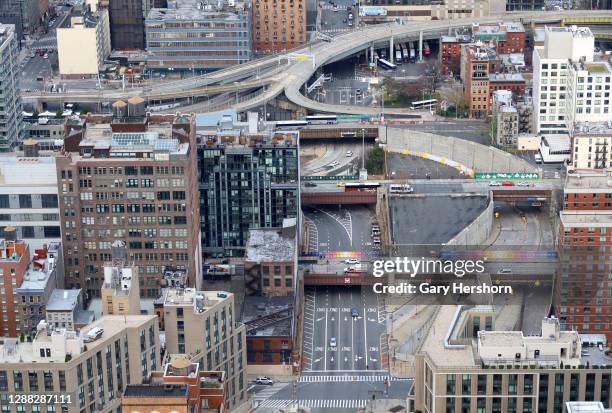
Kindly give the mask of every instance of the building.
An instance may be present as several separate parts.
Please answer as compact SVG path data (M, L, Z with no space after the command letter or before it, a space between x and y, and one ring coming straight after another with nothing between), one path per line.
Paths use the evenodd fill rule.
M606 409L603 404L604 403L591 401L592 402L574 401L567 401L566 404L566 409L567 413L612 413L612 409Z
M525 30L521 22L499 22L497 23L485 23L481 24L477 23L472 23L472 34L474 42L491 43L493 44L498 54L524 53L525 44Z
M247 359L249 374L292 375L292 354L294 347L293 343L295 335L294 302L294 296L279 296L267 297L245 296L242 307L242 322L246 325L247 343Z
M48 0L3 0L0 4L0 23L9 24L14 25L16 34L18 40L22 40L25 36L33 33L38 28L46 13L48 8Z
M70 27L57 27L57 40L59 71L60 75L65 78L79 78L83 76L98 76L99 71L103 70L104 60L109 56L111 49L109 20L108 9L104 7L98 7L92 3L70 16ZM89 10L88 6L94 8Z
M570 79L570 70L577 71L569 68L573 62L593 62L594 48L594 37L589 28L579 28L572 27L547 27L545 33L544 47L536 46L533 52L533 92L534 116L534 132L544 134L564 134L568 132L568 120L575 117L567 111L574 110L574 103L569 101L585 93L584 91L578 91L578 79ZM588 106L592 108L595 105L594 99ZM586 109L587 105L583 102L580 106ZM573 88L570 93L568 86ZM580 87L584 89L584 83ZM585 65L580 63L580 67Z
M140 384L127 385L121 399L121 406L120 411L123 413L144 413L163 412L192 413L198 412L198 406L191 403L189 391L189 387L185 384L160 385Z
M51 145L55 146L55 141L63 141L64 135L64 128L65 118L56 118L55 115L52 117L23 117L24 131L24 140L30 139L34 139L38 141L40 146L47 146Z
M62 287L64 279L63 254L60 243L51 243L45 248L35 250L33 258L21 284L16 290L17 300L19 306L20 332L24 333L27 338L32 339L35 335L36 327L40 321L45 319L46 315L46 305L54 289Z
M543 10L545 6L544 0L508 0L506 3L506 11L525 11L532 10L536 11Z
M489 96L490 100L495 90L508 90L512 92L515 97L523 97L525 94L526 81L522 73L494 73L489 75Z
M0 236L4 236L3 231L6 226L10 226L16 229L16 238L26 240L31 246L32 252L52 243L57 243L61 242L60 217L55 159L50 153L38 153L37 146L27 139L24 143L25 151L7 153L0 155Z
M567 114L566 119L567 125L571 125L576 122L604 122L612 120L612 106L610 96L612 85L612 67L608 61L601 60L588 62L582 61L572 62L568 64L567 90Z
M515 147L517 142L517 136L519 132L518 123L518 113L516 108L512 106L503 106L494 114L495 118L495 133L496 131L495 140L496 144L500 146L508 146Z
M459 76L461 63L461 45L470 42L470 37L466 35L457 35L453 36L441 36L440 43L439 60L440 58L440 70L442 75L447 76Z
M0 290L0 301L3 303L0 306L0 336L9 337L16 337L20 332L21 319L19 313L18 301L16 288L21 285L25 277L30 261L30 254L28 244L22 240L16 240L15 228L7 227L5 230L5 239L0 239L0 280L3 286Z
M416 356L416 368L414 390L414 410L433 413L454 412L478 412L527 411L547 413L562 412L566 401L577 400L600 401L606 406L610 406L612 394L611 389L612 371L607 367L603 352L598 349L584 352L577 332L560 330L559 320L553 318L543 319L541 335L526 336L520 331L484 331L473 324L474 319L481 321L482 306L472 307L465 306L443 305L436 314ZM492 319L494 314L492 307L490 313L485 311L483 315Z
M307 20L307 1L303 0L293 0L277 2L277 0L255 0L252 4L252 14L253 52L270 52L281 51L296 48L306 43L307 39L307 30L306 26Z
M576 170L566 177L564 192L564 207L560 214L559 240L558 245L561 266L555 286L553 305L563 327L585 333L605 334L609 341L612 337L612 291L608 277L612 270L607 258L612 248L612 189L609 185L611 177L606 171Z
M23 128L21 120L22 114L21 102L17 83L18 77L18 41L14 26L0 23L0 65L3 69L0 75L0 105L3 109L0 113L0 152L4 152L12 150L18 143L21 139L23 134Z
M101 296L102 300L102 314L109 315L115 315L128 314L137 315L141 312L139 276L138 273L138 267L127 265L125 254L126 254L125 243L122 241L114 241L113 250L119 249L121 256L113 255L113 261L105 263L103 268L104 272L104 282L102 286Z
M120 411L121 397L127 385L141 383L160 366L160 352L159 333L155 316L146 315L105 316L78 332L63 329L53 330L43 321L38 325L36 337L32 342L20 342L16 339L5 340L0 347L0 396L4 401L11 394L45 395L52 394L62 395L57 409L69 413L78 413L83 410L102 413L115 413ZM19 404L6 404L5 413L16 413L21 410ZM41 406L33 403L28 409L35 411Z
M100 296L104 276L99 269L102 264L111 260L111 246L117 240L124 240L130 265L138 266L142 298L159 298L166 271L186 270L190 285L200 282L201 263L194 119L193 115L167 115L145 116L143 99L132 98L128 104L121 101L114 103L115 116L90 115L76 136L79 152L69 152L57 156L57 177L61 195L60 209L71 212L62 215L63 239L66 270L66 285L72 288L84 288L87 300Z
M249 10L243 2L231 2L231 6L224 2L204 2L197 0L169 0L168 8L153 9L148 13L145 23L145 32L147 56L147 69L156 70L187 71L191 73L216 70L244 63L251 59L251 19Z
M54 289L51 294L46 304L45 311L45 318L46 322L51 328L75 330L83 327L92 322L94 317L92 312L84 310L81 289Z
M541 135L539 151L543 163L564 163L569 161L571 151L569 135Z
M416 20L421 21L447 19L471 18L502 14L505 10L505 2L497 0L471 0L463 1L459 0L441 1L431 1L425 2L417 0L405 0L399 2L395 0L374 0L370 3L383 11L360 19L367 24L372 23L381 23L395 21L397 18L405 21L411 21Z
M461 78L469 109L470 117L479 118L485 117L489 113L490 107L490 98L491 92L489 79L490 75L498 72L501 66L501 62L493 48L483 46L480 42L461 45Z
M223 371L226 376L228 408L232 409L246 402L246 334L244 324L238 323L234 305L234 294L225 292L199 291L192 288L184 289L166 289L164 293L164 320L167 354L186 354L192 362L197 363L203 371Z
M111 44L113 50L144 50L145 44L144 21L149 12L153 8L161 8L166 7L166 0L149 0L145 1L139 0L109 0L109 13Z
M570 134L571 138L571 147L570 168L581 170L590 169L606 170L612 167L612 122L587 123L575 123Z
M284 218L297 218L298 204L298 170L297 137L295 132L267 134L247 134L234 129L199 131L200 144L198 146L198 168L200 172L200 205L203 251L207 253L224 253L228 255L243 255L249 230L256 229L282 227Z

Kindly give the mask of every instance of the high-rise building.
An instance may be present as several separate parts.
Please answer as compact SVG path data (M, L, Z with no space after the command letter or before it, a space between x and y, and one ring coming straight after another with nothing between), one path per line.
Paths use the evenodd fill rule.
M0 336L9 337L16 337L20 332L21 321L17 298L17 287L21 285L26 275L30 261L30 254L28 244L22 240L16 239L16 234L15 229L8 226L5 230L5 239L0 239L0 280L2 284L0 291L0 299L2 303L0 306Z
M252 53L251 40L251 24L250 9L246 7L244 2L233 2L231 6L223 2L204 2L197 0L169 0L168 8L153 9L148 13L145 23L145 30L147 57L147 68L153 70L166 70L195 72L210 71L229 67L249 61Z
M534 132L544 134L567 134L569 125L574 121L605 120L604 109L609 110L610 105L605 103L607 94L609 99L610 75L609 64L594 62L594 35L588 27L546 27L544 46L535 46L533 53L533 78ZM604 84L608 84L608 92L604 88Z
M200 205L202 232L203 251L208 253L223 252L229 255L243 255L249 229L282 227L284 218L297 218L298 204L298 169L297 138L294 133L286 133L243 135L236 131L223 131L201 132L201 142L198 147L198 166L200 173Z
M531 10L538 11L542 10L544 8L545 4L544 0L508 0L506 3L506 11L527 11Z
M581 122L575 123L570 133L571 143L571 155L569 168L580 170L589 169L604 170L608 170L612 168L612 122L607 121L605 122Z
M112 50L144 50L145 44L144 21L149 12L153 8L161 8L166 7L166 0L109 0L109 11L111 42Z
M306 23L306 13L308 1L302 0L255 0L252 4L253 12L252 10L253 26L252 30L253 36L253 47L255 52L269 52L280 51L295 48L306 43L307 36Z
M237 322L238 318L234 305L234 297L232 293L212 291L198 291L192 288L165 290L163 300L166 350L169 355L178 354L186 354L192 363L198 363L202 370L225 372L229 408L232 409L246 402L246 388L247 384L246 371L246 333L244 324Z
M456 412L538 412L545 413L562 412L566 401L573 400L600 401L607 408L612 402L612 373L604 358L604 353L596 347L584 352L579 332L562 330L557 319L549 318L542 320L541 335L526 336L520 331L493 331L493 321L495 314L492 307L488 310L483 306L464 306L442 305L437 312L416 356L416 368L414 390L414 411L435 413Z
M26 338L33 339L35 335L36 327L40 321L45 319L46 315L46 306L54 290L63 286L64 271L63 264L63 254L60 243L50 243L46 248L36 249L33 258L21 284L16 290L17 300L19 307L20 332L24 333Z
M22 112L21 102L17 85L18 71L18 41L14 26L0 23L0 67L3 69L0 72L0 106L2 109L0 112L0 152L4 152L9 151L16 146L21 139L22 135L23 127L21 120Z
M38 152L37 143L26 140L24 144L24 151L0 154L0 237L3 236L4 228L10 225L16 229L16 237L27 241L31 247L31 252L51 243L61 242L60 217L55 159L54 154Z
M89 5L84 5L85 9L74 13L70 18L70 26L57 28L57 40L59 71L61 76L65 78L80 78L84 76L97 76L99 72L103 70L104 60L109 56L111 49L108 8L104 7L99 7L92 3L93 9L88 9Z
M15 26L17 40L21 40L26 35L33 33L40 23L48 8L48 0L4 0L0 2L0 23L11 24Z
M121 397L127 385L141 383L148 378L150 372L157 370L160 366L160 345L156 317L148 315L105 316L78 332L65 329L52 329L43 320L38 324L36 336L32 342L21 342L17 339L5 339L0 348L0 397L4 402L10 395L25 394L36 396L58 395L57 403L29 405L30 410L62 411L66 413L79 413L83 411L102 413L115 413L121 411ZM23 404L7 404L3 405L5 413L16 413L26 411Z
M99 296L104 278L101 266L112 259L111 248L115 241L123 240L127 248L127 259L130 264L139 267L140 297L158 298L166 272L177 270L186 271L190 286L200 282L201 261L194 115L167 115L145 116L144 103L140 98L131 98L129 104L119 101L114 104L115 116L88 116L79 145L79 152L68 152L57 157L57 176L60 194L60 201L66 272L66 286L71 288L82 287L86 292L86 300Z
M553 304L557 314L564 328L586 333L607 334L608 340L612 340L612 291L609 276L612 272L612 266L609 262L609 256L612 251L612 188L609 184L611 177L608 171L575 170L567 176L564 191L564 207L560 214L559 243L560 267L555 284ZM597 138L590 138L594 141L590 144L593 164L596 160L596 150L602 146L598 145ZM587 150L587 146L579 146L578 154Z

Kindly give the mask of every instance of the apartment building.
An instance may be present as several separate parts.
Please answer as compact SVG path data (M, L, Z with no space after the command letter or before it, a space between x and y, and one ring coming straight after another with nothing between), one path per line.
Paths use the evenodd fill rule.
M126 387L121 399L121 413L148 413L159 412L194 413L199 412L198 406L192 403L189 394L189 387L185 384L160 385L140 384L133 384Z
M247 62L251 59L252 50L250 9L242 2L232 2L232 5L224 2L203 2L199 0L169 0L167 8L152 9L148 14L145 21L146 50L148 54L146 60L147 68L153 70L188 71L192 73L222 69Z
M31 34L37 29L47 12L49 5L47 0L5 0L0 3L0 23L10 24L15 26L16 35L19 40L23 39L27 35Z
M501 66L501 61L493 48L483 46L480 42L461 45L461 78L463 83L464 93L468 102L470 117L479 118L483 118L489 113L490 107L490 75L496 73Z
M22 240L17 240L15 230L12 226L5 229L5 238L0 240L0 281L3 287L0 290L0 336L9 337L16 337L20 332L21 319L19 312L17 293L16 288L21 285L25 277L30 261L29 245Z
M470 313L483 311L478 307L444 305L439 308L416 357L416 368L414 394L414 409L432 413L455 412L512 412L516 411L549 413L562 412L566 401L597 401L608 407L612 401L612 370L606 364L603 352L598 349L583 350L579 334L575 331L562 331L558 319L548 318L543 320L541 334L536 336L524 336L521 331L483 331L478 328L465 328L471 321ZM493 318L494 313L492 307L488 316Z
M83 411L105 413L121 413L121 395L127 385L140 383L160 367L160 352L159 333L155 316L145 315L128 315L124 316L105 316L78 332L64 329L54 330L43 321L38 324L36 336L32 342L21 342L16 339L4 340L4 344L0 346L0 399L5 400L13 394L44 395L55 394L59 396L57 404L3 404L5 413L19 413L52 412L79 413Z
M0 110L0 143L0 152L4 152L12 150L22 138L23 134L23 126L21 121L22 115L22 110L20 96L17 83L18 79L18 36L13 25L0 24Z
M94 3L90 3L83 6L83 10L75 11L70 17L70 23L68 27L57 27L57 44L59 68L60 75L64 78L79 78L83 76L96 76L103 67L104 61L110 55L111 49L109 16L107 7L99 7Z
M50 243L46 248L36 249L33 258L21 284L16 290L17 300L19 309L20 329L20 333L24 333L26 338L31 339L35 336L36 327L40 321L45 319L46 315L46 306L54 289L63 287L64 278L63 253L60 243Z
M580 106L584 112L579 115L586 114L586 108L601 107L603 96L599 100L599 104L595 105L595 95L590 96L589 103L585 102L587 90L586 83L593 84L586 75L579 86L578 79L574 79L574 74L584 72L585 64L593 62L594 50L594 37L589 28L573 26L569 27L546 27L544 35L544 45L535 47L533 53L533 80L534 132L544 134L565 134L568 130L568 125L575 117L574 111L579 107L573 103L580 93L583 97ZM579 62L576 69L571 68L575 62ZM595 93L593 89L589 94Z
M612 167L612 122L608 121L606 122L582 122L574 123L573 128L570 134L571 142L571 149L570 168L581 170L588 169L606 170Z
M82 289L54 289L51 294L45 306L45 319L50 328L76 330L86 326L94 320L94 316L93 312L85 310L83 304Z
M111 248L113 249L113 260L104 264L104 282L102 286L101 295L102 314L111 315L131 314L136 315L140 314L140 287L138 270L138 266L131 266L127 264L127 252L124 242L119 240L114 242Z
M583 170L574 169L574 173L567 175L564 190L564 207L560 214L559 241L560 268L554 292L553 305L563 327L585 333L605 334L608 340L612 340L612 290L609 279L612 268L608 258L612 247L612 189L609 184L611 177L607 171ZM594 144L590 147L595 151L598 146Z
M60 218L55 158L51 153L38 152L37 145L25 140L24 145L25 151L0 154L0 236L3 236L4 227L10 226L16 229L16 238L26 240L30 246L30 251L44 248L44 245L61 242Z
M493 94L496 90L509 90L517 97L521 97L525 96L526 81L522 73L494 73L489 75L489 99L491 99Z
M441 36L440 43L439 60L440 58L440 70L442 75L446 76L450 75L459 77L461 64L461 45L470 42L470 37L466 35L456 35L454 36Z
M600 60L595 60L590 62L581 61L568 63L566 119L567 125L571 125L576 122L605 122L612 120L612 108L610 95L612 92L612 67L608 61Z
M194 363L198 363L201 370L224 372L226 377L228 408L232 409L246 402L246 388L247 384L246 371L246 334L244 325L237 322L238 317L234 307L234 294L220 291L198 291L192 288L185 289L166 289L164 293L164 321L166 341L166 350L168 354L184 354Z
M88 116L84 127L79 133L78 152L68 152L57 156L56 160L61 209L67 286L85 289L86 300L100 296L104 277L99 267L112 259L112 243L123 240L127 248L127 258L131 265L137 266L140 280L140 297L159 298L165 272L176 270L186 271L191 286L200 281L201 263L196 160L195 155L195 128L193 115L167 115L145 116L143 100L133 97L128 103L116 101L114 116Z
M477 23L472 23L472 34L474 42L493 43L498 54L523 53L525 46L525 29L521 22L499 22L497 23L485 23L481 24Z
M243 256L249 230L256 229L282 227L284 218L297 218L298 202L298 170L297 135L293 132L266 134L246 134L237 130L232 129L197 132L201 140L198 146L198 168L200 172L200 205L202 232L203 252Z
M162 8L167 6L167 0L108 0L111 43L113 50L144 50L145 42L144 21L149 12L153 8Z
M282 296L293 295L296 288L297 276L297 237L295 219L285 219L283 228L255 229L249 231L244 262L245 272L245 295Z
M304 0L255 0L252 4L252 18L253 48L254 52L271 52L287 50L298 47L306 43L307 37L306 21L307 7L307 2Z

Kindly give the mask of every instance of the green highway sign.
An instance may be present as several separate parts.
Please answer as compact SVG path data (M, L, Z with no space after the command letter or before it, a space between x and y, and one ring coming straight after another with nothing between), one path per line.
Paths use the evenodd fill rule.
M358 176L352 176L346 175L344 176L301 176L301 180L306 181L335 181L354 180L358 180Z
M486 180L535 180L539 179L538 173L507 173L485 172L475 172L475 179Z

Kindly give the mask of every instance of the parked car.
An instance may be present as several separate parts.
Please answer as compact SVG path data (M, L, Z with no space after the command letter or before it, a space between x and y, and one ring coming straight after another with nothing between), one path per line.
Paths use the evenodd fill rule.
M255 382L256 384L269 385L273 385L274 383L274 382L270 377L264 376L258 376L257 378L256 376Z
M501 186L501 183L497 181L490 181L489 183L489 187L490 186L494 187L492 186L498 187L496 186Z
M347 264L359 264L360 262L360 260L355 258L348 258L343 261Z
M503 181L502 184L502 186L515 186L514 182L510 181Z

